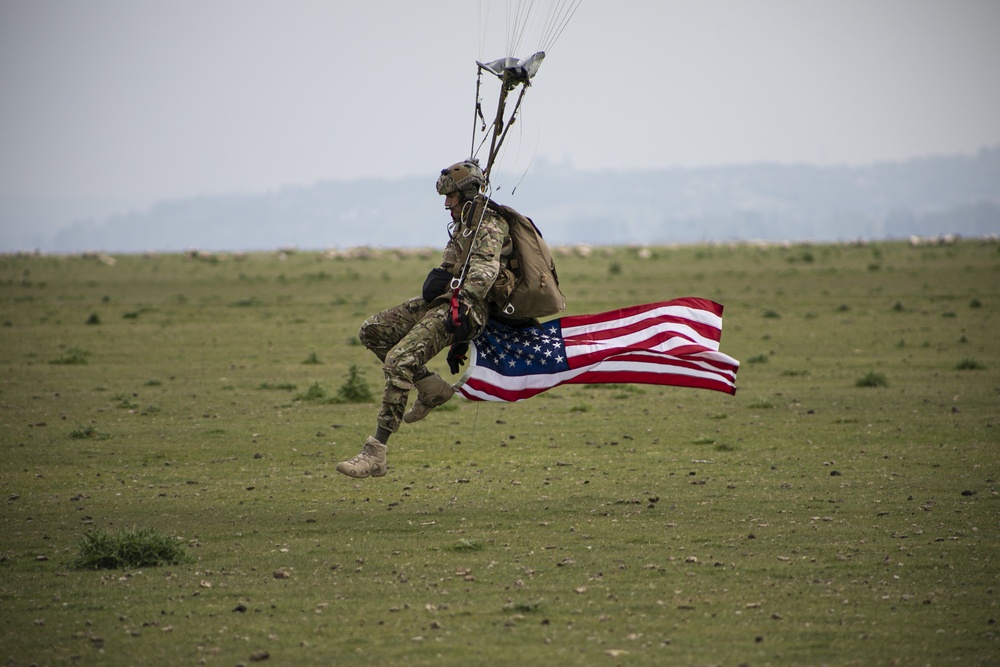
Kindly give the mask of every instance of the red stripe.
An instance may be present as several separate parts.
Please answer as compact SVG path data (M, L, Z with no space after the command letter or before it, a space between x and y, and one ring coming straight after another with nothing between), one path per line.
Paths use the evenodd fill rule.
M608 372L596 371L591 371L566 381L565 384L609 383L630 383L675 386L706 389L720 391L731 394L735 394L735 388L730 383L711 379L677 374L651 373L639 371L612 371Z
M735 383L736 369L731 367L717 368L707 368L693 361L688 361L677 359L653 359L649 357L643 357L632 355L621 355L607 361L620 362L631 362L650 366L650 370L644 371L622 370L621 372L629 372L659 374L673 377L676 373L671 373L669 369L685 369L703 374L709 374L717 376L722 381L728 383ZM595 373L620 372L602 370L601 365L594 368L584 373Z
M468 395L463 391L466 387L508 402L513 402L531 397L548 390L550 387L537 388L515 389L509 389L492 384L478 378L472 377L467 380L463 386L459 389L465 397L471 400L483 400L477 397Z

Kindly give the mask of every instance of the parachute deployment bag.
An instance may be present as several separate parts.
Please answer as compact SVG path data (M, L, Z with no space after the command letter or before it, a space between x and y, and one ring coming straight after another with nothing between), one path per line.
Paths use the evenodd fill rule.
M552 254L547 244L533 221L508 206L491 202L492 206L501 214L508 223L513 250L509 265L516 278L516 285L503 309L505 316L518 318L533 318L549 316L566 310L566 299L559 287L559 282Z

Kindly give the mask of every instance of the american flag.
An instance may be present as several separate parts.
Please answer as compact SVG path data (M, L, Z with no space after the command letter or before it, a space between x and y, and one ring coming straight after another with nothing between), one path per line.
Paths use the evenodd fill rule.
M734 394L739 362L719 351L723 306L707 299L684 297L669 301L628 307L595 315L568 316L528 328L516 329L492 320L472 344L468 369L454 387L469 400L516 401L528 398L561 384L574 383L637 383L702 388Z

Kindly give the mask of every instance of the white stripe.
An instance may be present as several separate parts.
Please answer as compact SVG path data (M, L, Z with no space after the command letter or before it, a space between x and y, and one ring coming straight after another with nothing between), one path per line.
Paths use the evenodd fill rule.
M631 325L642 321L659 317L672 316L686 319L711 326L721 332L723 318L708 311L678 306L665 306L631 316L607 321L568 327L563 327L563 336L567 338L584 333L607 330Z
M654 325L647 329L604 340L591 342L587 344L566 344L567 356L573 357L594 352L605 351L610 348L615 349L630 349L634 348L659 352L667 352L678 347L695 344L716 352L719 348L718 342L704 337L688 327L678 327L667 330ZM662 333L670 333L675 335L654 346L642 345L643 341ZM563 337L568 340L568 336Z
M694 352L682 355L666 355L650 352L636 351L628 353L630 357L647 356L661 361L645 362L635 362L639 363L658 363L662 365L669 365L682 362L694 364L711 372L731 377L735 380L735 376L740 364L737 360L721 352L713 351ZM717 367L719 363L730 366L732 370ZM615 355L612 359L619 356Z

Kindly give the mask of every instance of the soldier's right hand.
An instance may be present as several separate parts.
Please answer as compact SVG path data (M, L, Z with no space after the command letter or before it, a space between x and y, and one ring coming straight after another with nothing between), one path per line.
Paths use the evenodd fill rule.
M446 292L450 285L453 276L449 270L439 267L430 271L424 282L422 290L422 296L425 302L429 303Z

